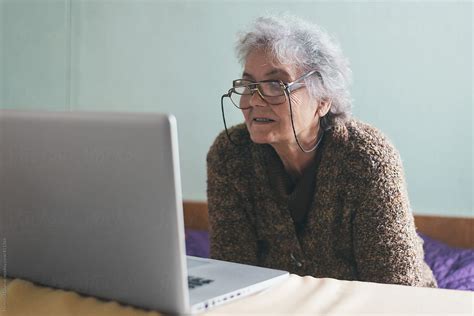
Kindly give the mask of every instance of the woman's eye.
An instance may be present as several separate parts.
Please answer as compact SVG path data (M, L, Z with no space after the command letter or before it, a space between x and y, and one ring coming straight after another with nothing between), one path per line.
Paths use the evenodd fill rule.
M272 84L271 82L271 86L270 84L272 90L278 91L281 90L281 87L279 83L275 82L273 82Z

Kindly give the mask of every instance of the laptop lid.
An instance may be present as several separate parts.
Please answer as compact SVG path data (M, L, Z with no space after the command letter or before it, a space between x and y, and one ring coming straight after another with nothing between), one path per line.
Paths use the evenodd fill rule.
M187 280L181 190L177 142L176 121L173 116L148 113L105 113L47 112L0 110L0 235L6 246L6 256L0 258L1 266L7 265L7 275L95 296L119 301L147 308L182 313L189 307Z

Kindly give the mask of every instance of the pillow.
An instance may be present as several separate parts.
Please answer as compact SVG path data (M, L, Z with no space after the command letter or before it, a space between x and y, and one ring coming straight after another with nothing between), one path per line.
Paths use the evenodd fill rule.
M474 291L474 249L464 249L452 247L429 237L423 234L419 234L424 241L425 260L432 270L440 288L463 290L469 290Z

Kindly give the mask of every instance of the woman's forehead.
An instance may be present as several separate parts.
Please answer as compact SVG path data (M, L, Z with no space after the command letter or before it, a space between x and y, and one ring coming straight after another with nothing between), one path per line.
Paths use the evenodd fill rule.
M293 79L297 71L293 65L285 64L280 63L275 56L274 56L269 52L263 49L258 49L249 53L246 59L243 74L245 76L253 78L258 77L276 77L289 80Z
M283 79L292 79L295 73L292 66L282 64L269 58L255 58L255 59L251 57L246 60L245 67L243 73L244 76L255 78L256 77L277 77Z
M261 73L257 71L257 72L252 71L252 69L246 70L243 71L242 77L246 78L250 78L255 79L253 78L262 76L266 78L268 77L272 77L284 79L292 79L292 76L286 70L277 68L271 68L273 69L268 69L268 71Z

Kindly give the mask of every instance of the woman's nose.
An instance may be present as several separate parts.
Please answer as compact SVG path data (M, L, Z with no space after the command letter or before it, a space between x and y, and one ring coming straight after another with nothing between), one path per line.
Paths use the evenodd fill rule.
M266 106L267 104L267 103L260 91L257 87L252 90L252 92L251 97L249 101L249 104L252 106Z

